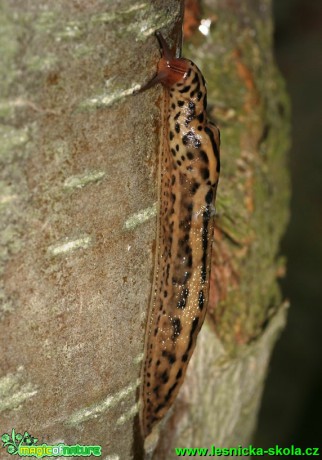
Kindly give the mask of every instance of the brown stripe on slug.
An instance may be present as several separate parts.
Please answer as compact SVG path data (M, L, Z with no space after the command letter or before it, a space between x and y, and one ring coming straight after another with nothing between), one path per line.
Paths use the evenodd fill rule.
M157 34L162 50L162 56L159 62L157 74L144 89L161 82L166 88L163 138L161 144L159 204L156 253L153 288L147 325L142 373L140 422L143 436L147 437L155 424L162 419L174 401L183 382L188 364L196 344L197 336L204 321L208 302L210 261L214 224L211 209L214 203L219 176L219 131L217 127L207 122L206 107L206 89L204 79L199 69L189 60L175 57L168 47L162 35Z

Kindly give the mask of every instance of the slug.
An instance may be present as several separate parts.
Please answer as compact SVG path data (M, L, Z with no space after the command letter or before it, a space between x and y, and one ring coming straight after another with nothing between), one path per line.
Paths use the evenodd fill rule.
M164 416L173 403L183 382L188 364L196 344L197 337L205 318L208 300L211 253L214 225L214 204L220 169L219 147L220 137L218 128L213 124L208 122L206 113L207 97L204 76L191 60L175 57L160 32L156 32L162 51L162 56L158 64L156 76L142 89L146 89L157 83L164 85L166 110L163 132L160 173L158 223L154 277L146 335L140 394L140 421L143 438L148 436L154 427Z

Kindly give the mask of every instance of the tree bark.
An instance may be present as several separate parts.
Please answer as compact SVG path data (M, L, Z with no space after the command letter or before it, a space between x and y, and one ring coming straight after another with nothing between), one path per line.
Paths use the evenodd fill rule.
M136 96L131 93L153 76L160 53L153 33L161 28L168 39L181 20L180 4L174 0L151 2L86 0L62 1L4 0L0 7L2 64L0 81L1 155L1 250L0 254L1 286L0 426L3 432L27 431L44 443L102 445L102 459L139 459L135 436L138 406L137 399L145 326L152 276L155 235L157 153L161 126L159 102L163 91L158 87ZM279 242L287 221L289 192L285 153L289 143L288 103L283 84L273 62L270 0L202 0L201 15L212 23L207 36L195 29L188 38L183 54L203 69L208 86L209 113L222 130L222 172L218 191L216 228L209 313L181 391L152 456L156 460L177 458L173 446L235 446L249 442L254 430L269 359L277 337L285 323L285 308L275 279L283 272L283 260L277 257Z

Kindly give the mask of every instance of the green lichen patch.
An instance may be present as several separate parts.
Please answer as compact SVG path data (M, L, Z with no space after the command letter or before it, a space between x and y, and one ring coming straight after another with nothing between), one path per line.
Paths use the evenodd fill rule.
M103 179L105 175L105 171L90 171L82 175L78 175L69 177L64 181L64 187L68 189L81 188L85 187L88 184L97 182Z
M12 151L17 147L20 147L28 141L28 128L26 127L19 129L8 126L0 125L0 136L1 140L0 147L0 160L12 155Z
M64 255L81 248L86 249L91 245L92 239L89 235L84 235L84 236L74 239L70 238L56 244L48 246L48 253L53 256Z
M74 412L65 423L69 426L76 426L83 422L91 419L96 418L105 412L114 407L127 397L127 396L132 394L136 389L139 384L139 379L133 384L131 384L121 390L117 393L113 395L109 396L104 400L95 404L90 407L84 408Z
M268 14L260 14L246 2L240 6L238 19L229 8L211 6L208 1L203 11L203 17L218 18L210 27L208 35L204 36L198 31L184 52L202 68L207 83L210 114L221 130L221 174L218 187L216 207L218 214L216 223L219 233L217 253L224 250L225 262L216 268L223 273L218 284L224 280L228 285L222 290L225 294L216 305L210 305L210 312L219 335L229 350L250 342L260 335L272 311L276 310L282 301L276 278L282 270L278 255L280 240L288 220L289 182L285 158L289 143L289 105L284 85L276 69L272 55L272 25ZM227 279L227 271L232 278Z
M156 216L157 210L157 206L155 203L154 205L140 211L132 215L125 221L124 225L124 229L129 230L133 230L133 229L147 221Z
M36 385L35 385L30 382L26 382L24 369L21 365L15 373L10 373L4 376L0 380L0 413L6 410L10 410L17 409L26 401L35 396L38 392Z

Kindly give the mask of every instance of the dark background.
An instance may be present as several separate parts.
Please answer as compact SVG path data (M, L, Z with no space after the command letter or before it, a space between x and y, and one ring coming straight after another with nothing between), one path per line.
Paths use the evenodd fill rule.
M287 275L281 283L284 297L291 301L287 325L274 351L266 384L257 433L253 444L259 447L282 446L287 447L293 444L299 447L321 447L322 441L322 263L322 59L322 0L274 0L275 36L275 52L277 63L286 82L292 105L292 146L289 156L292 184L291 217L288 228L282 243L282 252L287 258Z

